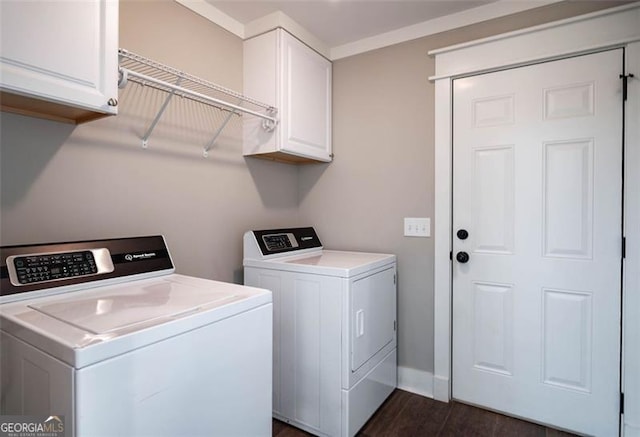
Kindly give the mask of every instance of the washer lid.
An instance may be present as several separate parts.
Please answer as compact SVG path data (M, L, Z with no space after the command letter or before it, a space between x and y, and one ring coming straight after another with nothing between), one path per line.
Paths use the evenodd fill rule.
M378 261L388 259L390 255L384 254L357 252L335 251L325 250L318 254L306 257L286 260L285 262L293 264L299 264L350 269L364 265L370 264Z
M14 302L0 305L0 323L2 330L76 368L82 368L91 364L156 343L170 337L185 334L272 303L271 293L267 290L175 274L160 277L136 280L125 283Z
M96 335L113 333L123 330L130 331L137 326L148 326L154 322L198 312L203 306L235 300L238 296L224 292L217 292L181 282L160 280L153 282L139 285L131 283L111 288L108 292L103 291L73 294L66 298L50 302L28 304L28 307L55 319Z
M282 258L273 262L280 261L283 269L342 277L352 277L379 267L386 265L395 261L395 255L389 254L324 250L319 253L296 257Z

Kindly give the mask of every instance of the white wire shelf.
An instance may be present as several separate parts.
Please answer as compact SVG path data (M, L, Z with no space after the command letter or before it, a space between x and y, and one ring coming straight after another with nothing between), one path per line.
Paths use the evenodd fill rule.
M237 92L187 73L120 48L119 53L119 88L125 88L128 82L133 82L143 86L147 86L167 93L165 100L158 113L143 136L142 143L143 148L148 148L148 140L167 107L173 96L183 97L228 112L227 116L218 128L210 142L205 146L203 154L206 158L209 151L232 116L245 114L261 118L263 129L268 132L272 131L278 123L276 108L243 95ZM236 103L228 102L229 98L233 99Z

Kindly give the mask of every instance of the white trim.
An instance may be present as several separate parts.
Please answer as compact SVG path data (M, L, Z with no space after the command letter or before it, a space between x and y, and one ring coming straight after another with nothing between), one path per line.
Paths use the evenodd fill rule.
M640 70L640 43L634 41L640 40L640 1L630 6L604 11L574 20L565 20L561 26L552 24L460 46L436 51L435 112L435 212L434 336L434 390L436 400L448 401L451 397L451 330L451 264L449 258L451 247L451 162L452 140L451 124L452 76L503 68L526 61L553 59L560 56L584 52L586 48L601 48L626 45L628 59L634 59L633 68ZM625 401L625 429L631 435L638 436L636 424L640 423L640 376L637 371L640 366L640 235L640 171L640 127L637 122L640 118L640 71L632 71L636 76L630 87L630 98L635 99L633 104L627 104L627 166L625 219L627 228L627 258L625 264L625 282L623 292L625 301L623 330L626 334L623 350Z
M436 55L489 43L505 39L518 37L526 34L535 33L553 28L562 27L572 23L591 20L592 18L610 14L616 14L623 11L637 8L639 2L637 2L602 11L598 11L582 15L572 17L522 29L467 42L462 43L455 45L432 50L427 53L430 55Z
M622 435L625 437L640 437L640 425L638 424L631 424L627 422L625 422Z
M331 48L331 59L335 60L404 42L492 19L555 3L562 0L550 0L519 2L502 0L468 10L419 23L399 29Z
M291 34L302 41L326 58L329 59L329 49L326 44L316 37L302 26L281 11L278 11L253 21L245 25L245 39L247 39L262 34L277 28L281 28L285 29Z
M433 386L434 378L432 373L411 368L399 366L397 370L398 374L398 388L412 393L431 398L433 398Z
M636 76L628 82L628 97L626 114L625 181L626 190L625 195L625 232L627 247L624 270L625 275L624 279L625 283L623 325L623 389L625 393L624 437L640 437L640 309L640 246L640 189L640 142L640 88L640 41L627 46L627 71Z
M231 17L204 0L173 0L178 3L214 23L242 39L245 39L245 26L240 22Z
M614 8L580 17L561 21L562 25L553 23L482 40L476 42L454 46L430 52L438 57L434 79L475 73L533 62L623 44L640 39L640 30L637 26L640 21L640 2L636 2L633 8L629 6Z
M440 401L445 402L449 402L449 397L450 383L449 379L439 376L434 376L434 399Z
M437 292L451 289L451 265L449 257L451 246L451 213L452 209L451 200L451 187L452 173L451 148L445 145L450 143L451 133L451 81L448 77L435 83L435 99L436 103L435 120L435 221L434 244L435 248L434 277L434 374L437 381L435 395L435 399L446 402L450 399L449 383L450 371L450 330L451 294L447 292Z
M599 51L609 48L618 48L636 40L640 40L640 37L632 40L622 39L615 41L610 41L606 44L596 44L589 46L585 46L578 50L569 50L565 52L559 52L552 55L528 58L522 58L500 66L501 69L514 68L550 60L561 59L581 54L593 53ZM430 81L436 81L440 79L452 77L459 77L480 74L488 72L495 71L494 67L485 68L487 67L476 70L466 70L458 72L449 72L442 75L431 76L427 79Z

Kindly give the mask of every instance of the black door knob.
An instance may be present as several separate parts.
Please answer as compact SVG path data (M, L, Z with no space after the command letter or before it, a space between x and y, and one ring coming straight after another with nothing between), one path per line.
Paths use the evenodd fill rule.
M467 263L469 260L469 256L467 252L461 251L456 254L456 260L461 263Z
M464 240L468 238L469 234L467 233L469 232L464 229L459 229L456 234L457 236L460 240Z

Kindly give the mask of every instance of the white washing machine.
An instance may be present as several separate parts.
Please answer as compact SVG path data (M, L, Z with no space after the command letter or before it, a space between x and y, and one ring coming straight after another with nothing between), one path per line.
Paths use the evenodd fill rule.
M272 295L266 290L190 277L177 274L162 236L146 237L0 248L0 325L1 379L0 414L18 416L56 416L64 418L65 436L271 436L272 364Z
M274 314L273 339L274 354L273 381L273 416L318 436L354 436L397 386L396 331L396 255L324 250L314 228L248 231L244 236L244 284L268 289L273 292Z

